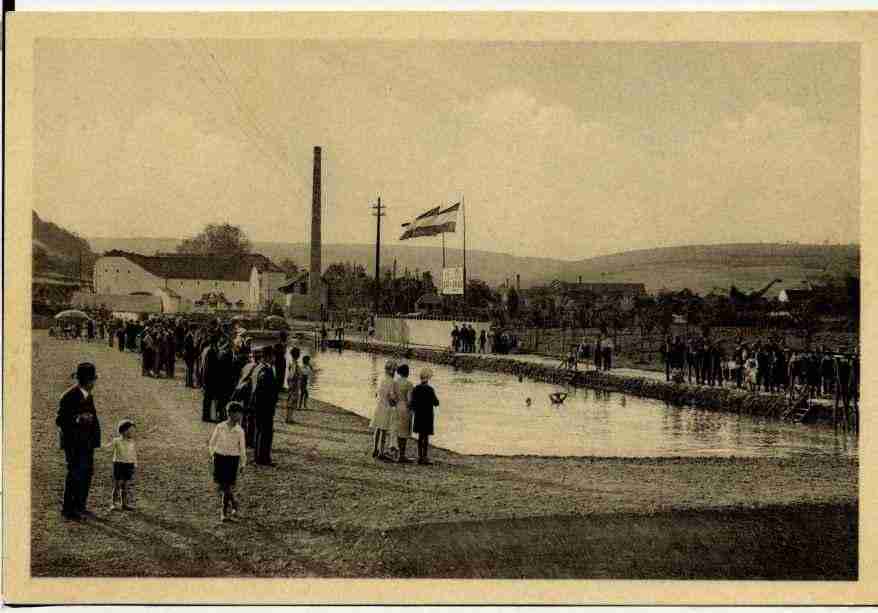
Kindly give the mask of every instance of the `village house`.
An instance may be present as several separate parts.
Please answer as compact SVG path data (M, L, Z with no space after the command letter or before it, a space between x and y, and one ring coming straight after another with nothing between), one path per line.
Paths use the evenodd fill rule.
M306 271L301 273L295 278L286 280L284 284L278 288L278 292L284 296L284 311L287 316L300 319L312 319L319 316L321 319L330 307L329 285L325 279L321 277L321 285L319 295L319 309L312 304L309 292L310 273Z
M429 314L436 314L441 313L443 304L442 298L438 295L434 293L427 293L420 296L415 303L415 307L418 312Z
M286 279L284 272L262 254L248 254L231 256L184 253L161 253L151 256L116 250L106 253L97 260L94 269L94 293L106 296L140 294L145 293L161 298L163 312L168 313L215 310L257 311L263 309L279 295L278 291Z
M596 306L629 308L633 306L637 298L647 295L645 285L641 283L581 282L575 283L555 280L547 286L531 288L523 291L519 297L533 304L541 304L547 307L549 302L553 308L559 310Z

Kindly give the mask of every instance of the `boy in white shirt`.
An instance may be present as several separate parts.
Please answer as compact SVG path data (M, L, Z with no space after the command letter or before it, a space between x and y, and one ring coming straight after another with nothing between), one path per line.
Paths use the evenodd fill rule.
M112 500L110 511L121 509L126 510L134 510L134 506L130 504L130 483L133 479L137 462L136 451L136 445L134 440L135 426L133 422L127 419L120 422L117 428L118 436L109 441L104 447L113 449L113 481Z
M211 435L209 443L209 450L213 465L213 477L222 495L222 507L220 518L222 522L231 521L237 521L238 511L238 505L233 492L238 472L242 473L247 460L244 430L240 426L244 406L239 402L229 402L226 408L229 419L218 424Z

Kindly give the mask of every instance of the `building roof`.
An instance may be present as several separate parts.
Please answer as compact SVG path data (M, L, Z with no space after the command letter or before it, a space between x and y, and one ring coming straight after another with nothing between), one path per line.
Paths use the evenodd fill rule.
M157 277L171 279L196 279L234 281L249 281L252 268L255 266L259 272L268 272L283 273L281 269L265 256L254 253L230 256L211 254L173 253L161 253L151 256L117 250L105 252L104 257L124 257Z
M580 283L566 282L555 280L549 285L552 289L558 291L581 292L591 292L597 294L646 294L645 284L641 283L607 282L586 282Z
M286 281L284 285L279 286L276 290L282 293L296 293L296 286L309 283L309 272L305 271L300 273L295 277ZM322 283L329 285L325 278L326 277L321 277Z
M112 312L141 313L162 313L162 302L160 296L148 295L131 295L97 294L86 292L75 292L70 300L72 305L92 308L105 307Z
M32 282L35 285L39 284L52 285L61 285L71 287L80 287L84 285L90 285L84 280L78 279L74 277L57 273L49 272L44 272L40 273L33 273Z

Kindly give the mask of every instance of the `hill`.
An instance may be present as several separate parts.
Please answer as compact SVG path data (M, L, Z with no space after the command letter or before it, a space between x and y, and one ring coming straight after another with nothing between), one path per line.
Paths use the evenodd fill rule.
M859 245L808 245L765 243L749 244L699 245L640 250L582 260L567 264L561 275L562 280L575 281L581 275L584 279L598 279L609 282L644 282L650 292L665 288L672 290L687 287L701 294L717 291L724 294L732 284L745 291L759 289L774 279L782 279L782 286L796 286L806 280L815 281L828 277L841 278L848 274L859 275L860 255Z
M90 277L93 263L97 256L92 250L88 241L56 224L46 220L41 219L37 213L33 211L32 220L33 273L55 273L78 277L81 265L83 276Z
M574 261L545 258L521 257L501 253L473 250L467 252L469 275L497 286L507 279L514 283L516 273L521 275L522 288L542 284L553 279L595 281L642 282L651 293L663 289L680 289L687 287L703 295L716 288L724 292L733 284L744 290L760 288L776 277L784 280L784 286L800 284L803 279L816 279L825 275L859 274L859 247L855 245L803 245L766 243L689 246L639 250ZM397 272L430 270L435 278L439 278L442 259L441 246L382 246L382 267L391 266L397 259ZM91 238L90 243L97 252L118 249L150 254L160 251L174 251L179 239L125 238ZM364 264L371 275L374 270L374 246L362 244L327 244L323 249L324 267L332 262L352 261ZM309 258L307 243L255 242L252 248L277 262L288 258L307 269ZM462 265L462 252L458 249L447 249L446 256L447 265Z

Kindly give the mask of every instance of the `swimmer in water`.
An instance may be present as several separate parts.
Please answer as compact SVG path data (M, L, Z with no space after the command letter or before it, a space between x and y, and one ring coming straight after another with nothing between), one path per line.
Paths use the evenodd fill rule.
M563 392L554 392L556 393L549 394L549 398L552 404L556 404L560 405L565 401L568 394Z

